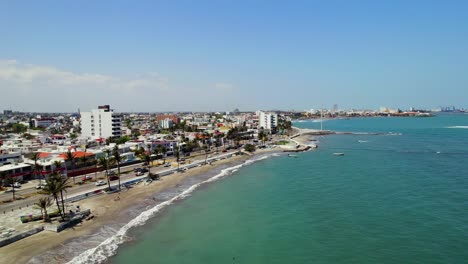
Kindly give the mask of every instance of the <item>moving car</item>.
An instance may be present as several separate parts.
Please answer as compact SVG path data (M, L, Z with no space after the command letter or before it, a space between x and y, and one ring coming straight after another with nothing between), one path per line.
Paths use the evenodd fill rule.
M95 185L98 186L105 185L106 183L102 180L100 180L96 182Z
M110 176L109 179L111 181L118 180L119 177L114 175L115 176Z

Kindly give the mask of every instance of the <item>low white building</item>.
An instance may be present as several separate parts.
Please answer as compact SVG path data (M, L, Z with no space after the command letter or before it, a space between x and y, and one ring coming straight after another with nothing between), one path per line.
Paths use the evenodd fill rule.
M33 119L35 128L36 127L43 127L47 128L48 127L54 123L55 123L55 119L53 118L35 118L37 119Z

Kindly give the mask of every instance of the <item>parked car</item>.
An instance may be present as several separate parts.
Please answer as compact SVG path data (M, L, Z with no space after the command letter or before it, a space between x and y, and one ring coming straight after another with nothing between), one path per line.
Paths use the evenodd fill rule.
M100 180L96 182L95 185L98 186L105 185L106 183L102 180Z
M19 182L15 182L12 184L10 184L10 187L19 188L21 187L21 184Z
M172 165L170 163L166 163L165 162L164 167L170 167Z
M225 149L221 151L224 153L226 153L228 151Z
M110 176L116 175L116 172L112 170L111 170L109 171L108 171L107 175Z
M82 180L83 181L91 180L92 178L92 176L91 175L87 175L83 177Z
M36 186L36 189L43 189L47 186L47 182L46 181L42 181L41 179L40 183Z
M135 175L137 176L141 176L145 174L140 170L138 171L137 171Z

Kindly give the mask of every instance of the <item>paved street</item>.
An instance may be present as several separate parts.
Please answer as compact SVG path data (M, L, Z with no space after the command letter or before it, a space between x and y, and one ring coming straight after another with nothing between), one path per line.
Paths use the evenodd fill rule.
M0 204L0 212L9 211L28 206L32 206L38 199L42 195L37 193L38 191L35 187L39 181L35 180L25 184L24 188L16 189L16 196L25 196L32 195L25 199L17 200L10 203ZM66 196L69 197L77 194L105 188L108 185L96 187L94 181L88 181L82 185L75 184L73 187L68 189ZM142 166L142 163L121 167L121 183L137 178L132 169ZM187 158L187 162L191 164L185 164L180 166L181 168L188 167L193 164L203 163L205 159L205 155L204 154ZM159 173L170 170L171 168L160 166L150 168L152 173ZM11 199L12 193L8 191L0 194L0 200L4 200ZM105 172L96 172L98 173L87 174L93 177L93 180L96 176L105 180ZM237 151L230 151L226 153L221 153L214 157L208 159L213 160L221 156L232 154ZM76 182L80 181L84 175L80 176L77 176L75 180ZM119 181L112 181L111 185L117 185ZM173 157L172 159L166 159L166 162L174 161ZM209 153L209 155L213 155L213 153ZM158 163L154 160L154 164ZM123 173L128 172L130 173Z

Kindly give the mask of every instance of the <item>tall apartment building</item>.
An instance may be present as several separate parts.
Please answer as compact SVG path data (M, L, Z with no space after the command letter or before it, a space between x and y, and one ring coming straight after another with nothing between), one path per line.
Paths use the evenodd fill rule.
M265 129L273 130L274 129L278 126L278 115L274 113L269 113L260 111L259 114L259 125Z
M174 123L173 122L171 119L167 118L158 122L160 123L158 125L160 129L168 129L172 128Z
M120 114L113 112L109 105L104 105L102 106L98 106L98 109L94 109L90 112L81 112L81 130L82 136L89 139L93 139L115 137L120 137L122 133L121 129L122 123L122 118Z

